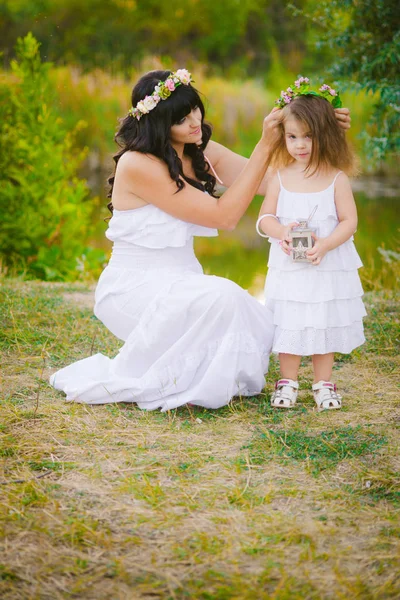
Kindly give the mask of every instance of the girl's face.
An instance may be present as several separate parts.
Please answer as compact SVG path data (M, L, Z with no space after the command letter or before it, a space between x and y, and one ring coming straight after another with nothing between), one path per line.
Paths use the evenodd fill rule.
M285 140L287 151L295 160L301 163L308 164L311 158L312 142L311 133L306 125L302 122L290 116L284 121Z
M171 127L170 132L170 139L172 144L190 144L188 143L200 144L202 139L202 131L201 127L202 121L202 114L199 107L194 107L188 115L184 117L181 121Z

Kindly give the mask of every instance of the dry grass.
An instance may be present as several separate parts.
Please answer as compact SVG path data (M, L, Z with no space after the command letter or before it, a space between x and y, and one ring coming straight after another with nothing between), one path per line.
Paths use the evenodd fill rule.
M91 315L89 289L79 285L31 283L4 280L2 292L2 362L0 512L0 597L5 600L84 598L89 599L298 599L383 599L400 597L399 452L399 360L396 349L399 335L399 314L392 294L369 297L368 344L350 357L342 357L334 376L345 396L345 408L340 412L316 414L309 391L311 369L305 360L301 382L304 389L298 407L291 412L270 410L265 396L235 402L220 411L183 408L165 414L139 411L135 406L115 405L92 407L68 403L45 383L50 370L98 350L112 356L119 345ZM274 364L265 390L268 395L276 368Z

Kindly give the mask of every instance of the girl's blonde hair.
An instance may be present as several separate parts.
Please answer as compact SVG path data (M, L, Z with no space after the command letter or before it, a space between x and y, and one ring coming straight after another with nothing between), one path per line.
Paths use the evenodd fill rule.
M358 171L358 165L356 157L346 139L344 130L338 124L332 105L324 98L310 94L298 96L283 108L284 117L280 127L280 136L270 152L268 164L275 168L281 168L291 164L294 160L286 148L284 124L288 117L293 117L305 125L312 135L312 150L310 160L306 169L307 176L311 176L320 169L332 167L339 169L349 175L355 175Z

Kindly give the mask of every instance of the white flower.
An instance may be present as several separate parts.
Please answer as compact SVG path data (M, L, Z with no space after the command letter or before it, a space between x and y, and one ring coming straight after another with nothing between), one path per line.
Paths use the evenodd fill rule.
M190 83L191 79L191 75L189 71L185 69L178 69L174 74L177 79L183 84L187 85Z
M149 110L146 106L144 102L144 100L137 102L136 109L142 114L146 114L150 111Z
M148 112L155 108L157 104L156 100L151 96L146 96L144 100L143 101L143 105L146 107L147 111Z

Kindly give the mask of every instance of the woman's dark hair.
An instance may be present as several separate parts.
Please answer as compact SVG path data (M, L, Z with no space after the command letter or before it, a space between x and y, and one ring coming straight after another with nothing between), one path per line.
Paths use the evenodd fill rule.
M285 140L285 122L287 118L293 117L307 128L311 134L312 140L312 149L310 159L305 171L309 177L321 168L334 167L345 172L349 175L357 175L357 160L347 141L344 130L338 124L333 107L329 101L324 98L309 94L298 96L282 109L284 117L280 125L280 137L270 151L268 163L275 168L281 168L288 165L294 161L293 157L287 151Z
M178 193L185 185L184 180L191 185L213 195L216 179L210 172L210 165L205 159L203 151L211 137L212 129L210 125L204 122L205 111L203 103L198 92L191 84L187 85L182 84L176 88L166 100L161 100L155 108L147 114L143 115L140 120L128 115L120 120L120 127L115 136L115 140L121 149L113 157L115 164L114 174L107 180L111 188L107 196L111 199L115 175L115 170L119 160L126 151L135 151L155 155L166 163L172 180L176 182ZM201 145L191 144L185 144L184 153L191 158L193 169L197 180L191 179L185 176L182 169L182 163L170 141L170 128L186 116L196 107L200 109L202 116L202 140ZM158 82L166 80L171 75L171 71L158 70L149 72L142 77L133 88L131 102L133 108L139 101L152 94ZM112 201L107 206L112 213Z

